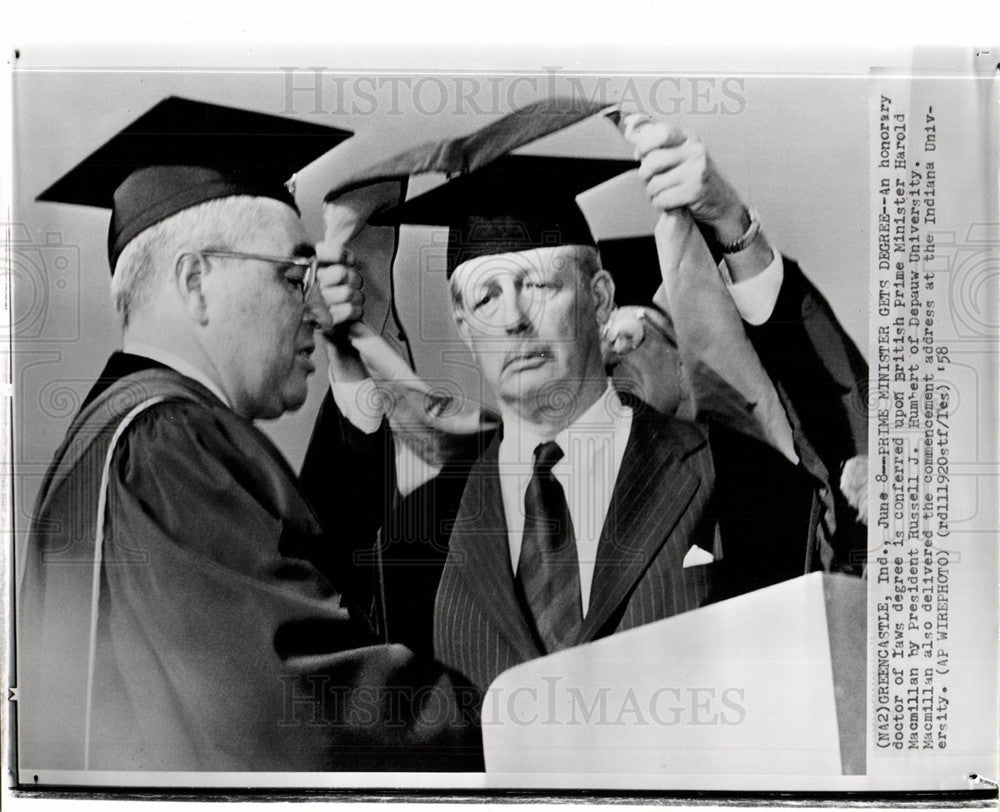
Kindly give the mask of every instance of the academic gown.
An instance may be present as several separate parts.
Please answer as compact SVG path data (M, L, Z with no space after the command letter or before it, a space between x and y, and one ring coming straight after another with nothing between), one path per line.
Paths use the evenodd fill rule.
M480 739L467 711L477 694L440 667L398 645L376 645L371 630L344 606L327 550L338 546L325 537L289 466L266 437L197 382L147 360L116 354L69 430L45 479L31 522L25 573L17 594L18 752L20 770L185 770L435 770L482 769ZM108 480L105 532L94 597L95 532L101 475L113 433L131 407L153 394L166 399L139 414L116 443Z

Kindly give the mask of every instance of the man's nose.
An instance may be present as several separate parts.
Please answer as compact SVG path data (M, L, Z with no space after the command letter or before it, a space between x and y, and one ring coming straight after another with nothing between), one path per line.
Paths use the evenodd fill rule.
M531 325L529 304L522 291L511 291L502 297L501 302L500 323L507 334L519 334L529 329Z
M329 318L325 309L325 305L322 299L315 287L307 294L303 303L303 312L302 321L314 329L323 325L325 315L329 320Z

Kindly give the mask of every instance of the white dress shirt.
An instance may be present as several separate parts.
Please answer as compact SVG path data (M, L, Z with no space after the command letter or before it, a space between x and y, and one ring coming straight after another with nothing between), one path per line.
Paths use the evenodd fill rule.
M524 496L532 474L535 447L542 443L553 439L563 451L563 456L553 468L552 473L563 488L574 529L580 574L582 612L585 617L588 608L598 545L632 426L632 411L621 403L609 380L607 389L573 424L555 436L541 436L515 416L503 412L504 436L499 448L498 465L512 571L516 572L522 541L524 522Z

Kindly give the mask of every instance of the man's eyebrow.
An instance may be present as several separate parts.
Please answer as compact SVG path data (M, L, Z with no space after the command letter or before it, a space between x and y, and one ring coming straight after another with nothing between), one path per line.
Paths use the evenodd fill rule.
M469 290L476 292L502 287L500 281L495 277L490 277L483 279L473 280L468 287Z

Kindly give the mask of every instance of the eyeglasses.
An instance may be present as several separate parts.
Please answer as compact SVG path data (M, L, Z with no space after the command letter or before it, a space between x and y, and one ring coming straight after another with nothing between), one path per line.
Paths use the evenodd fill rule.
M206 257L213 257L267 262L283 266L282 270L287 272L291 268L300 268L305 270L301 279L283 273L284 278L287 283L298 291L304 302L315 283L319 263L317 257L287 257L222 250L209 249L199 252Z

